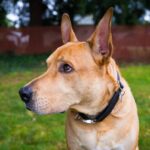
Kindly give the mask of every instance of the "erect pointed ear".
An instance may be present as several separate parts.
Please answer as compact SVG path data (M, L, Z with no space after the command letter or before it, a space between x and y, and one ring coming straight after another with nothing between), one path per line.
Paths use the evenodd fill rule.
M88 40L92 49L92 51L94 54L95 59L99 59L98 61L104 62L104 60L108 60L109 57L112 53L113 46L112 43L111 26L111 22L113 11L113 9L111 8L109 8L103 17L100 21L95 31L89 39L90 40Z
M72 28L72 27L69 15L65 13L64 13L62 17L61 26L62 40L64 44L70 41L75 42L73 41L78 41Z

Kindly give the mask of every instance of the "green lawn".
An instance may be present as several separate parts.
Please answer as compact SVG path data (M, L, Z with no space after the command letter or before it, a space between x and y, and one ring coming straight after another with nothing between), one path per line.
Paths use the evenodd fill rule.
M65 150L66 148L64 129L65 119L65 115L54 115L40 116L32 113L26 110L18 95L18 89L33 78L37 76L42 73L46 69L45 60L47 56L46 55L36 56L18 56L4 55L0 55L0 150L61 150ZM129 83L133 92L137 102L140 119L140 139L139 144L141 150L150 150L150 65L122 65L121 69L124 76Z

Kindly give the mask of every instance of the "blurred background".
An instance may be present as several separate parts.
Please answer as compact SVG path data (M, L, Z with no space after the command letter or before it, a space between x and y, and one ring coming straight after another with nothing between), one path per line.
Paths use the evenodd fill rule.
M113 25L114 25L112 30L114 38L113 39L116 51L114 55L117 60L138 62L139 61L146 62L150 62L150 44L149 40L150 34L150 2L147 0L132 0L122 1L118 0L114 1L108 0L100 0L102 1L94 0L77 0L79 1L71 0L35 0L37 1L29 0L0 0L0 46L0 53L25 54L39 54L48 52L53 51L62 44L61 40L60 29L59 24L60 26L61 17L64 12L66 12L69 14L79 39L84 40L88 38L92 32L94 28L93 28L98 22L108 8L112 6L114 8Z
M86 40L94 30L95 26L99 21L109 7L113 7L114 9L112 32L113 34L114 52L113 56L120 65L123 76L126 78L130 85L136 100L138 107L138 111L140 118L140 134L139 145L141 150L149 150L150 144L150 72L150 0L128 0L124 1L116 0L115 1L109 0L0 0L0 150L31 150L35 149L40 150L66 150L64 127L66 114L57 115L39 116L26 110L18 95L18 89L26 83L46 70L45 60L54 50L62 44L60 28L61 15L65 12L69 14L76 33L79 40Z

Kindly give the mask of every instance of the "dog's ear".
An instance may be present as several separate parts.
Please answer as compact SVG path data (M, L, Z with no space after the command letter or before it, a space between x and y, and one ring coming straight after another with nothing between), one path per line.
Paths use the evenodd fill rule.
M111 8L109 8L97 26L95 31L89 39L88 42L89 42L92 49L93 55L96 60L103 63L107 60L108 60L109 57L112 53L113 46L112 43L111 26L111 22L113 11L113 9Z
M61 26L62 40L64 44L68 42L70 42L73 41L71 42L78 41L72 28L72 26L69 15L65 13L64 13L62 17Z

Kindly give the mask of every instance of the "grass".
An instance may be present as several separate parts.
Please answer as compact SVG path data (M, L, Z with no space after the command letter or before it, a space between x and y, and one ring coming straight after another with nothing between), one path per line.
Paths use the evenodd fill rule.
M26 110L18 95L18 89L23 85L46 70L45 60L48 55L34 56L22 56L4 55L0 55L0 150L62 150L66 150L65 132L64 134L65 126L64 128L65 120L65 114L56 115L52 115L42 116L34 114ZM140 137L139 144L141 150L150 150L150 65L122 65L121 70L124 76L129 83L134 94L138 107L139 114L140 118Z

